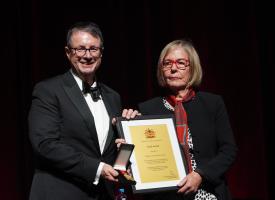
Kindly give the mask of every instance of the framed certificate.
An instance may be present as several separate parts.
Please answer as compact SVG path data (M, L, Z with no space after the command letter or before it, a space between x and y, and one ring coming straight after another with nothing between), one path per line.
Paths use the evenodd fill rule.
M125 139L127 143L136 145L130 158L132 174L137 184L132 186L134 193L140 193L155 192L169 190L177 190L177 185L186 175L186 170L183 157L180 149L180 145L177 138L173 117L173 115L147 115L143 116L139 116L135 119L127 120L121 117L117 118L117 126L119 134Z

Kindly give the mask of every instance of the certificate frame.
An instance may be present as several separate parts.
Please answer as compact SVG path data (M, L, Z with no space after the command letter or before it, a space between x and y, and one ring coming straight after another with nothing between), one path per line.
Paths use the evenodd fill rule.
M142 116L138 116L134 119L128 120L122 117L118 117L116 124L120 137L125 139L126 143L134 144L135 148L132 153L130 159L130 167L133 177L136 181L136 185L132 185L133 193L137 194L140 193L151 193L156 192L176 190L178 189L177 185L187 174L187 168L183 152L178 140L174 123L174 115L144 115Z

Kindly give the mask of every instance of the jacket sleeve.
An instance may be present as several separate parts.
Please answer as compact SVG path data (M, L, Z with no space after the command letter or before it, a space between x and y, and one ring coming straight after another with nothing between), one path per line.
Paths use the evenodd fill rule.
M39 164L44 165L41 167L63 173L75 179L90 183L94 180L100 160L89 156L79 149L77 149L71 145L61 136L62 118L60 114L60 103L52 89L47 86L47 84L38 84L34 89L32 99L32 104L30 110L28 119L29 127L29 137L35 154L39 160Z
M216 145L215 152L216 150L216 155L203 164L199 166L199 167L196 171L202 175L205 180L215 185L220 183L224 179L224 175L228 170L234 161L236 156L237 148L235 142L234 136L231 128L227 113L226 108L223 101L220 95L214 105L214 126Z

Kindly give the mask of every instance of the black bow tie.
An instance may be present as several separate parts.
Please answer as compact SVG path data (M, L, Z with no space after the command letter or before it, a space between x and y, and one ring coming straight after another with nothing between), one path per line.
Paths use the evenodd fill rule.
M89 93L91 96L94 102L95 100L95 102L97 101L101 98L100 97L101 92L99 87L98 86L96 87L91 87L88 83L84 82L83 83L83 93L85 94Z

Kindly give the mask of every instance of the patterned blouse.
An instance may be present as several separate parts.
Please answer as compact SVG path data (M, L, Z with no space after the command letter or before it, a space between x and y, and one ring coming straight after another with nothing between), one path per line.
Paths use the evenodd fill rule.
M194 200L217 200L216 196L213 194L201 188L199 188L195 196ZM193 145L191 133L189 128L188 130L188 145L190 150L189 153L190 154L192 170L194 171L197 167L197 165L194 157L193 150ZM163 102L165 107L169 110L174 111L174 107L171 105L169 103L165 98L163 98Z

